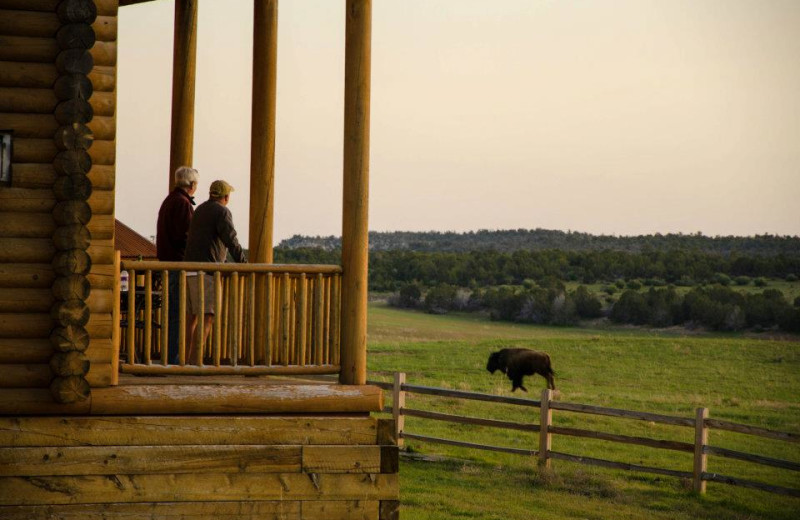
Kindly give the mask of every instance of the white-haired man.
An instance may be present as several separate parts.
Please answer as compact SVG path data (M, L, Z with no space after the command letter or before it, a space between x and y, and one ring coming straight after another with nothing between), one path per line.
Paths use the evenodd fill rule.
M183 261L185 253L189 228L194 212L195 201L193 197L198 185L199 175L197 170L188 166L182 166L176 169L174 176L175 187L165 199L160 207L157 224L157 254L159 261ZM169 271L169 291L168 344L169 364L179 364L179 350L178 346L179 330L179 271Z

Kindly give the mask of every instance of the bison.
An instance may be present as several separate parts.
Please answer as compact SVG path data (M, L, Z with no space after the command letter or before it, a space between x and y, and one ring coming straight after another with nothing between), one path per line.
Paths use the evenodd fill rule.
M512 392L519 388L527 392L526 388L522 384L524 376L538 374L546 378L549 389L555 390L554 375L549 354L524 348L507 348L490 354L486 369L493 374L497 369L506 374L512 382Z

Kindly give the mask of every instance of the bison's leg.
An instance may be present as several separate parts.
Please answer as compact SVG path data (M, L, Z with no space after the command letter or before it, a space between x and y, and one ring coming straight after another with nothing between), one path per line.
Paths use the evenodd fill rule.
M519 388L526 392L527 392L527 388L523 387L523 376L518 374L514 374L513 377L509 373L509 377L512 381L512 392Z
M554 378L552 373L548 373L546 377L548 384L548 388L554 390L556 389L554 381Z

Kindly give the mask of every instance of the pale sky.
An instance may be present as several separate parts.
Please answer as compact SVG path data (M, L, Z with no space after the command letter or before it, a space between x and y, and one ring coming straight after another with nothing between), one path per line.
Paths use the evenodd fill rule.
M370 210L371 231L465 231L483 229L542 228L622 235L700 231L708 235L749 235L759 233L800 235L800 0L373 0ZM275 243L292 235L341 235L345 0L281 0L279 10L275 215ZM166 195L169 160L173 0L160 0L119 9L117 217L144 235L154 235L158 207ZM201 0L199 14L194 163L201 175L198 202L205 201L211 181L223 177L236 187L230 206L242 245L247 246L248 227L252 29L252 0Z

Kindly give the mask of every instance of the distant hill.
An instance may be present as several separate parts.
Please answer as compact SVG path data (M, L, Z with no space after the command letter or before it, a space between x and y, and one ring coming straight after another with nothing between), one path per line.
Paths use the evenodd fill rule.
M689 250L728 255L733 252L750 255L800 254L800 236L759 235L746 237L738 236L707 236L700 234L664 234L629 236L595 235L579 232L538 229L518 229L514 230L483 230L462 233L450 232L369 232L370 250L377 251L460 252L490 250L502 252L549 250L578 251L613 250L631 252L681 250ZM317 248L330 251L340 248L340 237L312 237L296 235L281 242L278 247L286 249Z

